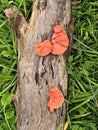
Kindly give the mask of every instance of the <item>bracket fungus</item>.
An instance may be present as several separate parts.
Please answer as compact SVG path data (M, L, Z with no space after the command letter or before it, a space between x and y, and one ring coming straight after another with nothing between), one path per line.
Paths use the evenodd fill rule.
M48 104L47 104L50 109L49 112L52 113L54 112L54 109L57 109L61 107L64 101L64 97L60 90L56 87L51 87L53 88L50 88L49 92L49 96L50 98L48 102Z
M63 32L62 27L59 25L55 25L54 27L54 31L51 42L48 40L46 40L41 43L36 43L35 45L35 49L36 53L40 56L45 56L49 54L50 53L55 55L59 55L64 53L67 49L69 44L69 40L67 35L66 32Z
M67 49L69 44L69 40L67 35L66 32L63 32L62 27L59 25L55 25L54 28L54 32L52 37L52 41L51 41L53 45L53 47L51 51L52 54L57 54L55 55L63 54Z
M35 45L35 49L36 53L40 56L46 56L47 55L51 52L52 46L51 42L48 40L43 41L45 42L40 43L36 43Z

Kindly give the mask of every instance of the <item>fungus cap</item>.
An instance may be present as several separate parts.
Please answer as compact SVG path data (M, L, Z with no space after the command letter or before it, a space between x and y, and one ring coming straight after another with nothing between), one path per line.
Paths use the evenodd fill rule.
M48 104L47 104L50 109L49 113L50 112L51 113L55 110L53 109L57 109L61 107L64 101L64 99L63 95L60 90L56 87L51 87L53 88L50 88L49 92L49 96L50 98L48 102Z
M69 42L68 36L67 36L66 32L61 31L60 33L53 33L52 40L51 41L53 46L51 52L53 54L59 55L64 53L68 48Z
M54 28L54 32L52 36L52 40L51 41L53 46L51 52L52 54L57 55L63 54L68 48L69 42L69 40L66 32L63 32L62 27L59 25L55 25Z
M54 28L54 32L57 33L61 32L62 31L62 27L59 25L55 25Z
M36 53L40 56L45 56L49 54L50 53L52 49L52 45L50 41L48 40L46 40L42 43L36 43L35 45L35 49Z

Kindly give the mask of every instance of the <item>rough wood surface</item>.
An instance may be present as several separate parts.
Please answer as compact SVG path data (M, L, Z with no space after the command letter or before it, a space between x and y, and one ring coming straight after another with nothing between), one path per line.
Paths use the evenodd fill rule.
M67 96L67 84L68 76L67 78L66 68L67 52L63 55L58 55L60 56L48 54L50 55L43 57L38 56L35 52L34 47L34 46L36 42L41 42L46 39L50 40L53 32L53 26L57 24L60 24L66 32L66 28L70 22L71 14L71 0L36 0L32 13L31 17L28 23L26 21L22 14L21 14L14 5L11 9L6 9L5 12L6 15L9 19L13 28L16 32L18 47L18 82L16 95L14 96L14 100L16 109L17 119L17 130L57 130L58 126L61 130L63 130L66 108L65 104L59 109L54 112L55 113L50 114L48 110L47 103L49 98L48 94L49 90L52 86L56 86L61 90L65 97Z

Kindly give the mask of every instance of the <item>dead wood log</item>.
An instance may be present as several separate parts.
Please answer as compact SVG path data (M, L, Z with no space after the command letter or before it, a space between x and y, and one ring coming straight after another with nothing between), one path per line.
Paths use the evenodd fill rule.
M59 109L54 112L55 113L50 114L48 110L47 103L49 98L48 94L49 90L52 86L57 86L62 92L65 97L67 96L67 82L68 78L66 70L67 51L64 55L58 55L60 56L49 54L48 56L42 57L39 56L35 53L34 46L36 42L42 42L46 39L50 40L53 32L53 28L55 24L60 24L66 32L67 29L69 33L69 40L71 32L68 29L69 24L71 20L71 0L36 0L32 13L30 20L27 23L21 12L19 12L17 8L14 6L11 8L5 10L5 13L7 17L8 17L13 28L16 32L18 47L18 76L17 91L14 97L14 101L16 109L17 119L17 130L57 130L58 126L61 130L63 130L66 110L65 104Z

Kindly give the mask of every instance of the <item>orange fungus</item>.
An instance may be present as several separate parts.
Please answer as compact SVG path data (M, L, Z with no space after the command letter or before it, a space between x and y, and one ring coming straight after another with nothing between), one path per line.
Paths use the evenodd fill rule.
M54 33L57 33L62 32L62 27L60 25L56 25L55 27L54 25Z
M51 51L52 54L57 54L55 55L63 54L67 49L69 44L69 40L67 35L66 32L63 32L62 27L60 25L56 25L55 27L54 25L54 32L52 37L52 41L51 41L53 45L53 47Z
M49 96L50 98L48 102L48 104L47 104L50 109L49 111L50 113L54 112L54 109L57 109L61 107L64 101L64 99L63 95L60 90L56 87L51 87L53 88L50 88L49 92Z
M36 43L35 45L35 49L36 53L40 56L45 56L49 54L51 52L52 46L51 42L48 40L46 40L42 43Z

